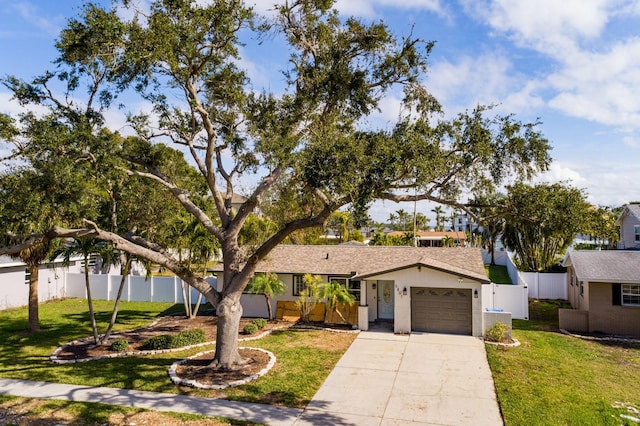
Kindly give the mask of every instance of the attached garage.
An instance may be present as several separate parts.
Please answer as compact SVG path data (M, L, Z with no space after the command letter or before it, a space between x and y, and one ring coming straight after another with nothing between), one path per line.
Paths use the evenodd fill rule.
M411 331L461 334L472 335L472 293L470 289L435 288L411 287Z

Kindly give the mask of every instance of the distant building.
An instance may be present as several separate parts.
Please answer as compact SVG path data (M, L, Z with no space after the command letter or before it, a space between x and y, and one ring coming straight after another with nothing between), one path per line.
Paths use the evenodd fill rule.
M617 244L619 249L640 249L640 204L627 204L621 214L615 223L620 227L620 242Z

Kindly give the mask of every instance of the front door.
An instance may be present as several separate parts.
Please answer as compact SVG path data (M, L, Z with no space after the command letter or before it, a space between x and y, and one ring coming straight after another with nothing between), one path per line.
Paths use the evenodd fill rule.
M377 284L378 295L378 318L383 319L394 319L394 281L388 280L379 280Z

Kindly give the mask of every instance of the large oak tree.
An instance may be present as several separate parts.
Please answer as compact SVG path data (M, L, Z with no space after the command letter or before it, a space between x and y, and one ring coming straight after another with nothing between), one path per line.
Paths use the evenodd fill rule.
M212 289L200 273L171 253L169 244L144 236L141 229L124 233L110 232L91 220L74 229L54 227L39 238L44 239L82 235L109 241L120 249L162 265L199 290L216 309L218 317L218 337L213 367L232 368L242 361L237 349L237 333L242 310L239 299L261 261L274 247L299 230L322 225L336 209L349 205L355 217L363 217L371 201L379 198L397 201L428 200L464 208L459 195L484 191L509 177L526 178L549 165L548 142L536 129L536 123L521 123L510 116L488 117L490 110L482 106L446 121L439 116L440 106L423 85L428 55L434 44L410 36L398 38L382 23L365 24L353 18L343 19L332 8L332 0L291 0L277 5L275 17L259 22L240 0L218 0L206 5L190 0L160 0L152 2L149 10L122 14L87 4L81 16L70 21L58 40L60 69L56 73L77 98L97 107L86 109L83 123L92 120L92 134L98 135L104 124L98 119L121 91L133 92L153 105L153 114L130 116L139 137L136 142L106 149L97 140L78 154L94 156L97 168L117 157L116 167L132 178L145 179L163 188L220 243L224 263L223 290ZM281 65L285 90L279 93L254 86L241 66L240 39L247 43L275 42L289 50L289 59ZM76 106L57 99L47 87L54 73L29 83L5 79L20 101L40 103L67 115ZM242 246L240 236L255 209L264 203L282 215L270 218L274 225L261 239ZM403 93L403 111L393 129L382 128L366 120L389 93ZM187 157L197 171L208 196L203 197L192 189L194 184L167 161L168 149L156 149L158 141L170 143ZM232 209L232 199L241 183L254 182L239 210ZM126 22L119 16L134 16ZM78 89L88 87L88 96ZM130 7L126 0L120 7Z

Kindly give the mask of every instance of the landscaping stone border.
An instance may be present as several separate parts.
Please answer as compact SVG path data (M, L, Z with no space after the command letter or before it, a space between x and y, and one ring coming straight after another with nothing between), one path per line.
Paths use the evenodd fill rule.
M216 340L177 348L159 350L137 351L115 352L112 354L108 354L99 356L76 359L58 359L58 355L68 346L78 343L83 343L92 339L92 337L80 339L67 343L57 348L50 357L51 361L56 364L67 364L93 361L103 359L115 358L132 356L151 355L182 351L210 345L216 345ZM256 340L261 339L274 331L292 327L292 325L287 325L283 326L275 327L253 336L245 338L239 338L238 341L241 342ZM118 338L119 334L115 334L111 337Z
M598 336L584 335L571 332L565 329L560 329L560 332L566 335L573 337L580 338L584 340L599 341L608 341L626 343L624 342L631 343L640 343L640 339L628 337L604 336L600 337Z
M511 339L515 342L511 343L494 342L492 341L484 340L484 343L487 344L498 346L507 347L517 347L521 345L520 341L514 338Z
M58 355L68 346L79 343L84 343L92 339L92 337L88 337L69 342L55 349L51 356L49 357L52 362L56 364L67 364L94 361L104 359L134 356L162 354L187 350L216 344L216 340L177 348L158 350L116 352L99 356L76 359L58 359ZM297 324L275 327L264 331L254 336L238 339L239 342L246 342L260 339L275 331L290 328L308 329L335 332L338 333L360 333L360 330L340 330L327 327L323 327ZM157 322L161 320L159 318L150 325L139 329L151 328ZM112 334L112 338L118 338L119 334Z
M177 385L187 386L200 389L213 390L220 390L245 384L250 382L264 375L275 365L276 359L275 355L269 351L260 348L250 347L239 347L239 349L254 350L266 353L270 359L266 367L254 374L244 379L230 382L222 385L208 385L200 383L195 380L182 379L176 374L176 370L179 365L183 364L189 360L215 351L214 350L201 352L187 358L174 362L168 370L168 374L173 383Z

